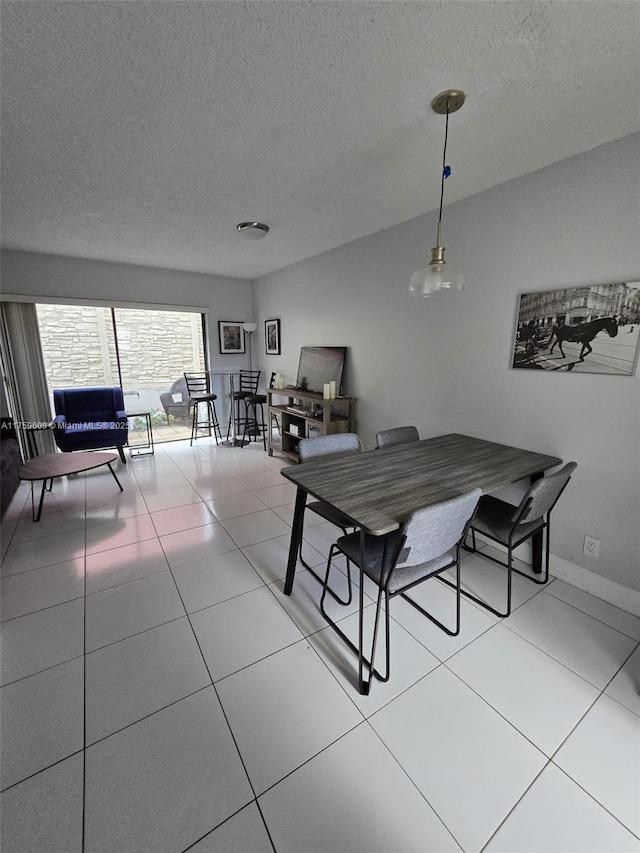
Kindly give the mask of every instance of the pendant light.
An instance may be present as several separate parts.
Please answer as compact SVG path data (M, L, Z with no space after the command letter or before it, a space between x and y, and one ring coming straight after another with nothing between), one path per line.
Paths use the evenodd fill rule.
M448 134L449 115L457 111L463 106L465 99L464 91L450 89L441 93L434 98L431 104L433 111L437 114L446 116L441 182L441 190L436 245L431 251L431 259L428 266L413 273L409 286L410 293L425 297L431 296L435 292L441 289L449 289L454 288L461 291L464 287L464 277L461 270L445 258L445 249L441 241L441 231L444 185L445 179L451 175L451 169L446 163L446 154Z

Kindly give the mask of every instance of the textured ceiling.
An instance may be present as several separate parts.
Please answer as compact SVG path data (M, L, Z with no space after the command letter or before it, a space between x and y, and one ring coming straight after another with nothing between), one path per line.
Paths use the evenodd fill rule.
M453 174L445 186L448 203L640 129L638 45L640 37L639 2L445 0L441 2L354 0L300 2L160 0L1 3L2 92L2 243L4 247L252 278L438 208L444 119L430 112L430 99L445 88L462 88L468 96L464 109L450 118L449 156ZM237 221L265 221L272 230L263 241L249 241L234 230Z

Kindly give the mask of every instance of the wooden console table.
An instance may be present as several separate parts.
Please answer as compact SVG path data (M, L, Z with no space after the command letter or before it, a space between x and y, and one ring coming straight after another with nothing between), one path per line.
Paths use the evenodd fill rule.
M297 461L297 446L299 439L344 432L353 432L355 427L355 413L356 399L351 397L337 397L333 399L325 399L321 393L299 390L292 387L282 389L266 389L268 408L268 423L272 424L272 416L276 416L280 424L280 443L274 441L272 430L268 430L268 455L272 457L275 450ZM285 398L287 402L276 402L274 398Z

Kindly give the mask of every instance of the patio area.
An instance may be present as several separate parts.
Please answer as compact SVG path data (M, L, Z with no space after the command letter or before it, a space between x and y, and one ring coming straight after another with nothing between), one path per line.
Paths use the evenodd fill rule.
M154 423L152 413L152 423L153 439L155 444L184 439L189 439L191 434L191 420L182 419L180 420L173 420L169 423L164 422ZM129 439L129 447L135 447L141 445L145 445L147 441L146 429L142 418L133 418L130 420Z

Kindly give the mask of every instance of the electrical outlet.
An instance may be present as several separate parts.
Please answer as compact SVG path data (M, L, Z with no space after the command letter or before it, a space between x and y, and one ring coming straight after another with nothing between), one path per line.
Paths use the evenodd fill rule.
M599 556L600 540L596 538L586 535L584 541L584 553L596 558Z

